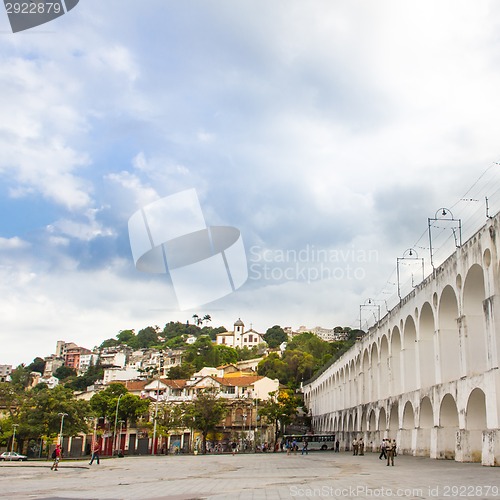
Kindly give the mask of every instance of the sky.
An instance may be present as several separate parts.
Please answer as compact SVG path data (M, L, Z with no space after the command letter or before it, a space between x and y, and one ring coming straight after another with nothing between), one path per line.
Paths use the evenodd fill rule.
M485 197L493 214L500 210L500 59L500 6L496 1L367 0L183 0L81 0L75 8L52 22L13 34L5 11L0 12L0 283L0 364L18 365L53 353L58 339L91 348L125 329L139 329L210 314L213 326L231 328L236 319L263 333L272 326L368 327L377 314L369 308L361 308L369 298L384 311L397 303L396 262L413 248L420 260L404 261L400 289L406 294L417 280L429 272L428 218L438 219L444 207L461 220L465 239L486 223ZM247 279L223 296L183 309L171 272L149 273L138 269L131 248L129 218L154 203L193 189L207 226L226 226L238 229L246 258ZM433 250L436 263L454 251L453 222L434 222ZM172 225L172 214L165 218L165 227Z

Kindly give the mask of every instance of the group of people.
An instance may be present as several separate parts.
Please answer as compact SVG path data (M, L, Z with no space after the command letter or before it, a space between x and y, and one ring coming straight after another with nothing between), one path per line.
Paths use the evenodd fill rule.
M380 452L379 459L387 459L387 466L391 465L394 466L394 458L397 454L396 439L391 440L387 438L383 438L380 448Z
M387 459L387 466L391 465L394 466L394 458L397 454L396 439L384 438L381 443L379 459ZM365 444L362 438L352 440L353 455L364 455ZM54 461L50 469L57 471L62 455L62 449L60 444L57 444L52 456ZM100 464L100 446L96 441L91 448L92 453L89 465L92 465L94 461ZM287 454L296 453L299 447L295 439L292 441L287 441L285 444ZM302 440L302 455L308 454L308 439ZM237 451L238 446L236 442L231 442L231 449L233 456ZM335 451L339 452L339 441L337 440L335 444Z
M394 459L397 454L397 447L395 439L384 438L381 443L380 448L380 452L379 459L383 459L387 460L387 466L394 466ZM353 455L364 455L365 444L362 438L352 440L352 445Z
M352 443L353 453L353 455L364 455L364 451L365 445L362 437L358 440L354 439Z
M63 450L60 444L57 444L55 448L52 453L53 462L51 466L51 470L56 471L58 470L59 464L63 456ZM95 460L99 464L100 462L100 447L98 443L94 443L91 450L91 459L88 465L92 465Z

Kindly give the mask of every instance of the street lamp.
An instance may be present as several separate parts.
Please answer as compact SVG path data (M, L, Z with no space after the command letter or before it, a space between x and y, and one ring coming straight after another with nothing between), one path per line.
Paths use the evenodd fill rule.
M93 432L91 449L93 450L95 446L96 442L97 427L98 419L97 417L91 417L91 421L93 422Z
M156 396L155 411L154 418L153 433L153 437L151 449L151 454L154 455L155 453L155 446L157 427L158 402L159 398L159 393L160 375L163 369L164 365L164 360L163 351L160 349L158 358L159 368L157 372L157 381Z
M121 398L124 394L120 394L118 398L115 413L114 429L113 433L112 452L112 456L114 456L115 446L116 433L116 429L118 417L118 412L120 400Z
M68 414L63 412L57 413L59 414L57 415L61 417L60 431L59 436L59 444L61 447L62 449L62 439L63 431L64 417L67 416L68 416Z
M120 456L121 448L121 437L124 420L119 420L118 424L119 423L120 424L119 428L118 439L118 446L116 447L118 451L118 452Z
M13 436L11 448L11 453L10 460L12 460L12 455L14 451L14 444L15 440L16 430L19 425L20 424L12 424L13 429Z
M247 451L246 450L246 446L247 440L245 434L246 428L245 430L247 415L248 414L244 413L242 414L243 422L243 433L242 440L243 452Z

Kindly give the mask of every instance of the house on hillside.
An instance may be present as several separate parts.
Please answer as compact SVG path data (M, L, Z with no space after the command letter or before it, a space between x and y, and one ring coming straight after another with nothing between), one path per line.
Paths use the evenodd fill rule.
M234 348L238 347L241 348L246 347L251 348L260 344L265 343L264 335L256 331L252 328L246 331L244 329L244 324L239 318L234 324L233 332L223 332L216 335L216 345L226 345Z

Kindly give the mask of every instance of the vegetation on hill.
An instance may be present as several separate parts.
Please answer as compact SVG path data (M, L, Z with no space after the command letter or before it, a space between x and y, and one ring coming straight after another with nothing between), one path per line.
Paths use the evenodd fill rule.
M299 388L301 384L314 376L326 366L332 363L352 346L360 332L346 328L342 330L346 335L346 339L328 343L309 331L296 336L288 343L283 354L271 353L258 364L258 374L278 380L283 384L293 389Z
M114 338L107 339L100 344L99 350L109 347L127 346L133 349L183 349L182 365L170 368L167 376L171 379L188 379L197 371L206 366L214 367L260 357L266 353L265 344L251 348L233 348L226 345L215 345L216 334L227 331L224 327L214 327L206 325L212 318L208 315L203 316L193 315L194 323L168 322L163 329L157 326L148 326L136 332L132 329L121 330ZM334 332L343 334L344 340L326 342L313 333L306 332L296 336L287 342L287 335L281 326L275 325L266 331L264 338L269 348L276 350L267 355L258 365L258 374L279 380L281 384L291 389L297 389L305 382L316 376L351 347L362 332L345 327L335 327ZM65 387L75 390L84 390L103 377L104 368L98 359L97 365L91 365L84 375L77 376L74 370L63 366L53 374L64 383ZM43 373L45 361L37 356L30 365L19 365L12 373L12 383L17 387L28 388L31 382L30 373L34 371ZM277 350L286 341L286 347L283 353ZM192 339L191 343L185 343L188 338ZM154 369L148 375L156 373Z

